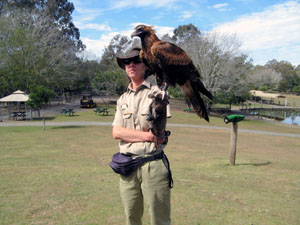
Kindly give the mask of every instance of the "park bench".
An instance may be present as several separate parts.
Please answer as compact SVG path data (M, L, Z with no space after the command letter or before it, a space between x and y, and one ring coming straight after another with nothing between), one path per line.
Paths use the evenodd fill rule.
M103 117L105 114L107 116L109 112L109 110L105 107L98 107L94 110L95 114L96 114L100 115L102 112Z
M64 108L66 109L61 109L60 111L61 115L67 116L66 115L70 116L74 116L75 112L72 108Z
M21 111L17 112L12 112L12 117L14 120L18 120L18 118L22 118L20 119L25 120L26 118L26 112L22 112Z

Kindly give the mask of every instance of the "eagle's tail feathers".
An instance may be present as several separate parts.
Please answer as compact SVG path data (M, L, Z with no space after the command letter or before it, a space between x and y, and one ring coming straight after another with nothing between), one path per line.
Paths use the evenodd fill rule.
M204 85L200 79L198 79L196 83L197 87L199 91L210 99L213 100L213 97L211 93L206 89Z
M204 102L199 93L198 86L197 87L196 83L191 83L188 79L185 84L181 86L182 91L184 92L186 98L192 105L195 111L200 118L202 118L202 117L207 121L209 122L209 118Z

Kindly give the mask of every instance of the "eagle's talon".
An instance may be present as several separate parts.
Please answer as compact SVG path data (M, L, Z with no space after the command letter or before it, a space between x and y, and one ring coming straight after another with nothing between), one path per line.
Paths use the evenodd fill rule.
M155 117L154 119L154 116L150 115L147 117L147 121L154 121Z

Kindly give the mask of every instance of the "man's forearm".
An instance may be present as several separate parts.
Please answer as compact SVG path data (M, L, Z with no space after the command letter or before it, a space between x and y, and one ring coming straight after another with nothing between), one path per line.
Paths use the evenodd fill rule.
M140 131L126 128L119 126L113 126L113 130L112 132L113 136L115 139L119 139L126 142L142 142L146 141L153 142L155 141L155 136L149 131Z

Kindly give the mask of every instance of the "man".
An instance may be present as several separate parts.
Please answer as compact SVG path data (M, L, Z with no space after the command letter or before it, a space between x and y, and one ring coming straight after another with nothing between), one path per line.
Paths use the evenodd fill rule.
M149 129L149 122L147 119L149 115L149 106L153 100L147 96L153 93L161 91L155 83L151 82L151 78L147 74L146 67L141 61L139 57L139 52L141 49L141 43L139 38L134 38L117 57L118 65L125 70L130 81L127 91L118 99L112 133L113 137L120 140L120 152L135 157L146 157L161 154L164 148L161 144L164 140L160 138L158 140ZM141 225L144 208L144 201L149 208L151 220L151 225L170 225L170 172L165 158L160 158L143 164L128 176L120 175L120 194L125 211L126 221L126 225Z

